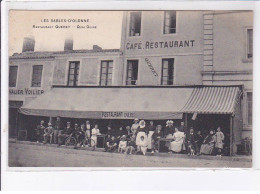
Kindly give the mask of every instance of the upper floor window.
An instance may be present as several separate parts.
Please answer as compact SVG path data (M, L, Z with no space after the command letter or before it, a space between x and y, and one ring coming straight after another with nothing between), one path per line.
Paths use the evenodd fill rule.
M35 65L33 66L32 81L31 86L34 87L41 87L42 74L43 66L44 65Z
M101 68L100 81L100 85L105 86L113 85L112 84L112 77L113 65L113 61L101 61Z
M164 14L164 34L172 34L176 33L176 11L165 11Z
M16 87L17 75L18 66L10 66L9 71L9 87Z
M127 72L126 85L137 85L138 73L138 60L128 60L127 63Z
M162 70L161 85L173 85L174 83L174 59L172 58L170 59L163 59L162 62Z
M253 55L253 29L247 29L247 57L248 59L252 59Z
M247 92L247 124L250 126L252 126L252 113L253 109L252 111L253 105L253 99L252 92Z
M140 36L141 34L141 12L131 12L130 15L130 21L129 36Z
M78 84L79 69L80 63L79 61L73 61L69 63L68 81L68 86L77 86Z

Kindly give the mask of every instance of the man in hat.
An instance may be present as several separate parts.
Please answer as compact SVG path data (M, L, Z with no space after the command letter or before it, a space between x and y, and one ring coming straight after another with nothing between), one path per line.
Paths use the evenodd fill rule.
M61 123L61 119L58 115L56 122L55 120L54 129L54 143L57 144L58 142L58 135L61 134L62 134L63 126L62 121Z
M180 133L181 132L185 132L186 134L185 130L185 126L183 121L182 120L179 128Z
M45 129L44 122L42 119L39 125L37 125L37 128L35 130L35 138L37 143L42 142L43 138L44 130Z
M71 123L69 122L67 122L66 126L63 131L63 133L58 135L58 144L59 146L65 142L66 138L68 138L73 132L73 128L71 127Z
M44 144L46 144L49 139L50 141L50 145L52 142L53 135L54 131L54 127L53 129L52 124L50 121L48 124L48 126L49 127L45 128L43 138L44 136Z

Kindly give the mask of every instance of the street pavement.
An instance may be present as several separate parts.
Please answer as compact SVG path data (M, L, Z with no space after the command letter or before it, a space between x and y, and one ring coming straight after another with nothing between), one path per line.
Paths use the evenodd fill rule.
M43 145L27 144L15 143L9 142L9 167L173 167L186 168L190 167L211 168L249 168L252 166L252 162L248 161L220 160L216 159L206 159L198 157L191 158L187 156L187 157L182 158L175 154L159 154L153 156L149 154L145 156L141 155L128 155L116 153L110 153L99 151L81 150L69 149L64 147L60 147Z

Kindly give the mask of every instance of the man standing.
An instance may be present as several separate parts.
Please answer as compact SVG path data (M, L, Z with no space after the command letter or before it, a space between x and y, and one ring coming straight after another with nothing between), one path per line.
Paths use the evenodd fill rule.
M54 143L57 144L58 142L58 135L61 134L62 134L63 126L60 118L58 115L56 122L55 120L55 124L54 127L55 125L54 130L55 128L54 133Z
M52 142L53 134L54 130L51 123L51 122L48 123L48 127L46 129L45 127L44 133L43 137L44 135L44 144L46 144L49 139L50 141L50 145Z
M37 143L41 142L42 140L43 142L43 137L45 126L44 127L44 122L42 119L40 123L35 130L35 138Z
M181 126L180 124L179 131L181 132L185 132L186 134L184 122L182 120L181 122Z

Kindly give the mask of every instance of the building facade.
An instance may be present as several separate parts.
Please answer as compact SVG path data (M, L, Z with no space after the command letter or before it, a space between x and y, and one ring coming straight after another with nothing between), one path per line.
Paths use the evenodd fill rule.
M129 85L128 81L129 77L129 70L134 66L137 82L132 84L141 85L222 85L243 85L243 97L241 105L243 120L243 127L242 138L251 137L252 123L252 90L253 82L252 77L253 65L252 61L253 57L253 12L249 11L128 11L124 13L122 34L121 39L121 49L124 54L124 80L123 85Z

